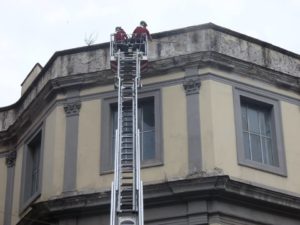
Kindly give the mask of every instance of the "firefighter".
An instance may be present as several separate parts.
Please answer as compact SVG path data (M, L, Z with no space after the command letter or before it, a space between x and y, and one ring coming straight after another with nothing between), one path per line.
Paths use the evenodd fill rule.
M117 52L120 48L120 51L122 51L126 52L128 49L128 45L127 40L128 42L128 37L125 31L119 26L115 28L114 40L115 44L115 49Z
M140 24L140 26L136 27L134 31L133 32L132 36L132 40L134 44L134 49L138 49L137 48L141 51L145 52L145 41L147 36L148 40L152 41L152 37L151 37L150 33L147 28L147 23L145 21L141 21Z

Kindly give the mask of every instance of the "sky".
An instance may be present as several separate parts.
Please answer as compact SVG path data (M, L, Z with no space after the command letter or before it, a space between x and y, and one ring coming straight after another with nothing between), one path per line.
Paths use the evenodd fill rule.
M300 0L150 0L146 1L140 0L0 0L0 108L14 103L21 97L21 84L37 62L44 66L55 52L72 48L86 46L86 40L93 40L95 44L109 42L109 36L116 26L121 26L130 34L138 24L140 20L145 20L151 33L155 33L189 26L198 25L210 22L264 41L296 53L300 55Z

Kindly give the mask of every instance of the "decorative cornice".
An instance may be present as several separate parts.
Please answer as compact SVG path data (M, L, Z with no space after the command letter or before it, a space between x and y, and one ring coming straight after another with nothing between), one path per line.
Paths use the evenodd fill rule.
M8 168L16 166L15 165L16 158L17 156L17 152L15 151L11 151L11 153L10 151L6 157L6 164Z
M182 207L182 203L197 202L204 205L212 202L217 203L208 211L206 207L199 207L199 204L189 206L194 207L192 211L187 212L183 212L182 216L190 216L189 212L195 215L205 215L213 213L217 215L229 215L233 218L252 221L251 215L248 214L249 210L260 212L255 219L253 224L261 224L266 217L264 215L270 216L276 215L279 220L275 225L286 224L291 219L297 225L300 220L300 198L290 193L284 193L277 191L270 190L266 187L260 187L250 184L233 180L228 176L211 176L207 177L204 176L196 178L179 180L149 185L144 186L144 191L145 195L144 200L146 210L153 208L159 208L167 205L171 207L167 209L176 209L179 202ZM26 225L29 219L35 220L43 218L44 221L54 216L58 218L79 212L81 215L88 214L105 215L109 214L110 194L109 190L101 192L82 193L78 192L71 196L55 196L55 199L37 203L32 205L32 209L26 216L26 218L21 219L18 225ZM162 216L166 219L174 219L178 214L171 214L166 217ZM227 209L233 206L239 210L233 211ZM214 201L223 202L220 204ZM275 223L265 223L269 225ZM206 223L196 223L199 224L208 224ZM149 222L152 219L148 217Z
M299 94L300 92L300 78L295 77L273 70L237 59L216 52L206 51L185 55L177 56L155 61L150 61L148 71L144 75L144 77L152 77L159 76L177 71L181 71L188 66L196 66L199 68L209 67L227 71L245 77L249 77L282 89ZM114 76L110 70L104 70L91 73L81 74L63 77L58 77L51 80L42 89L32 103L28 105L28 108L21 108L22 103L25 99L26 95L24 94L17 104L8 107L2 108L0 114L2 114L10 110L17 113L13 116L11 126L0 127L0 142L9 141L10 140L20 133L20 124L22 124L23 116L27 111L33 118L41 111L35 108L37 104L42 110L51 101L52 101L57 93L64 92L69 89L74 88L79 88L83 89L95 86L112 85ZM7 117L4 122L7 124Z
M233 180L228 177L230 176L222 175L217 176L201 177L196 178L180 180L144 186L145 200L145 204L161 204L164 202L170 202L180 196L180 199L193 200L205 197L215 197L227 199L229 197L235 196L235 199L232 199L232 202L244 200L250 201L250 199L254 206L256 201L261 201L261 207L263 207L263 202L267 204L266 207L270 204L280 206L283 208L287 208L300 211L300 197L294 196L290 193L284 193L277 191L267 189L267 187L260 187L250 184ZM46 204L50 211L57 211L55 212L66 210L77 209L83 207L105 206L109 204L110 192L105 190L104 192L90 193L82 194L84 193L77 193L77 195L69 196L66 197L63 195L51 200L45 202L37 203L37 205L42 204Z
M188 95L199 94L199 90L201 85L200 79L197 77L187 77L184 79L183 86L185 90L187 96Z
M75 116L79 115L79 113L81 106L81 102L73 102L71 103L67 103L64 105L64 109L67 117L71 116Z

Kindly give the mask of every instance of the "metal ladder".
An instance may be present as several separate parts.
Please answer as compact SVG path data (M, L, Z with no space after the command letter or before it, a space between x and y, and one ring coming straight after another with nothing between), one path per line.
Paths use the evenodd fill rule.
M140 64L144 54L138 51L132 52L120 52L120 50L114 54L117 65L117 84L115 85L118 89L118 123L116 132L115 149L114 182L112 182L111 203L111 210L110 225L143 225L143 185L140 176L140 149L138 123L138 89L140 86Z

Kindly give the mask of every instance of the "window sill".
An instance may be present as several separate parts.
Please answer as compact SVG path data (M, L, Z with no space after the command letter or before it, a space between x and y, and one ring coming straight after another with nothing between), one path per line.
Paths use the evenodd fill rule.
M30 197L30 198L23 202L21 202L19 213L20 214L21 214L27 209L28 209L29 206L41 196L41 192L37 192Z
M141 169L151 168L154 167L163 166L163 162L159 161L146 161L148 162L143 162L143 166L142 164ZM104 170L100 172L100 176L109 174L113 174L114 172L114 170L112 169L108 169L110 170Z
M265 172L266 172L277 175L284 177L287 177L287 173L285 169L279 166L278 167L264 164L257 162L249 160L241 160L237 163L241 166L243 166L258 170Z

